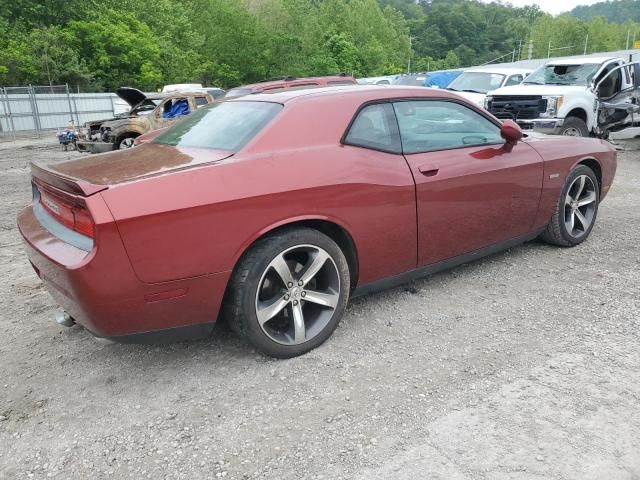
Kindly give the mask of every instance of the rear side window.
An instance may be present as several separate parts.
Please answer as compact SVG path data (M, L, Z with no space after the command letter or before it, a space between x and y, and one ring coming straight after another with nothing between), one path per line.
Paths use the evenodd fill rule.
M156 138L152 143L178 146L182 147L205 148L224 150L236 152L260 132L284 107L280 104L263 102L238 101L234 102L225 102L202 108Z
M394 153L399 153L401 150L400 139L395 120L392 105L386 104L375 104L364 107L358 114L351 126L345 138L344 143L357 146Z
M206 105L209 103L207 98L205 97L195 97L195 101L196 105L198 108L202 106Z

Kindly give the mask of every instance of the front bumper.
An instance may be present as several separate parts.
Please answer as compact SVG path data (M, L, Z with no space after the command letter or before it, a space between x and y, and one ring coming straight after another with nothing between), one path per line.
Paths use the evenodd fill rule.
M539 119L523 120L517 120L518 125L524 130L531 130L542 133L549 134L554 134L558 133L564 122L564 119L558 118L537 118Z
M84 152L95 153L103 153L111 151L117 147L114 143L103 142L97 141L79 141L76 143L78 151Z
M151 284L140 281L133 270L114 223L100 225L100 232L96 240L96 245L91 252L83 251L60 240L42 227L35 216L32 207L27 207L18 215L18 227L24 241L29 260L47 290L58 304L78 323L97 336L123 340L135 336L154 334L171 329L210 324L216 321L230 272L224 272L187 279Z

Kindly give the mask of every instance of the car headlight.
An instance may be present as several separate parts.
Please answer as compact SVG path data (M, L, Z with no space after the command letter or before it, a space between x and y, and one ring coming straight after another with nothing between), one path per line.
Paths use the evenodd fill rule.
M540 114L541 117L550 118L556 117L560 108L561 108L563 101L563 96L543 96L542 99L547 101L547 106L546 110Z
M489 110L489 105L493 98L492 96L485 96L484 101L484 105L483 105L486 110Z

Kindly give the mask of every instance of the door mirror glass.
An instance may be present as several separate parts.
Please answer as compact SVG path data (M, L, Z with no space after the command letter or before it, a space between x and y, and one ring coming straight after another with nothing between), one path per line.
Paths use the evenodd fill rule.
M504 139L509 143L515 143L519 141L523 137L523 133L521 129L518 124L511 120L508 119L503 122L501 129L501 134Z

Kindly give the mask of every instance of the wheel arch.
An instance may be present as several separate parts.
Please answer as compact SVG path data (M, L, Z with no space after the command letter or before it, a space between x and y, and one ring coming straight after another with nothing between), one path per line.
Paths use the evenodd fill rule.
M305 216L281 221L264 228L251 237L247 242L245 242L236 254L233 260L233 267L234 269L244 254L259 240L267 236L285 229L300 227L310 228L321 232L336 242L344 254L349 268L350 278L350 290L354 290L358 282L359 266L357 247L352 235L346 227L340 222L327 217Z
M571 168L572 171L575 168L580 165L584 165L591 169L597 177L598 183L599 194L601 197L602 191L602 168L598 160L592 157L588 157L580 160L575 163Z
M575 117L580 119L585 122L585 124L589 125L589 121L587 113L583 108L579 107L575 107L570 111L567 114L565 118L571 117Z

